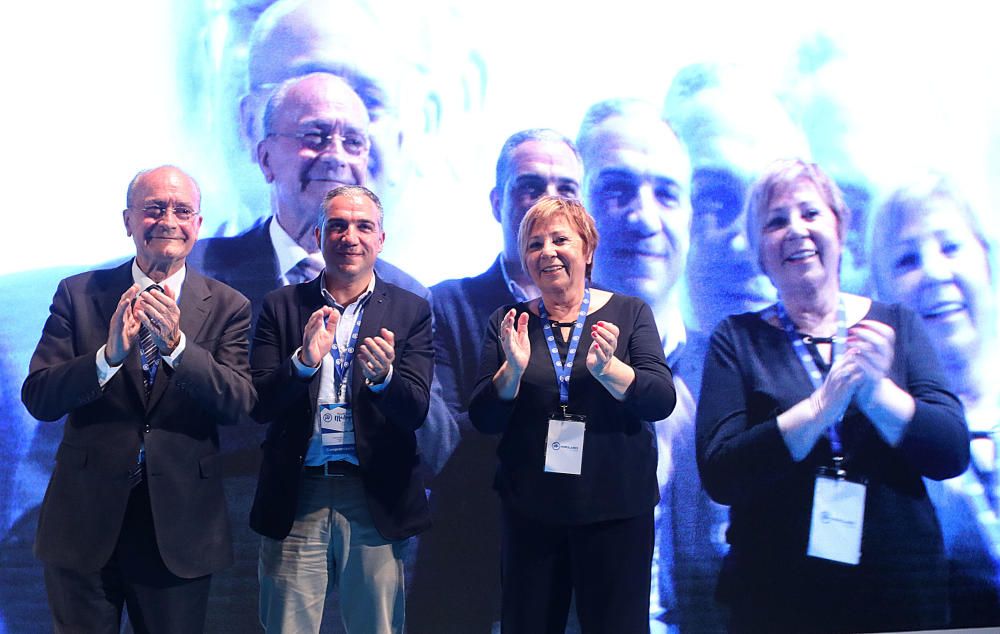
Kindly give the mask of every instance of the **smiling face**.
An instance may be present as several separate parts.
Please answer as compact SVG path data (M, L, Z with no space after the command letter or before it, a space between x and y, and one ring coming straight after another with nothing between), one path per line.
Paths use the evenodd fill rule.
M342 283L370 280L378 254L382 251L385 236L379 221L379 211L374 201L359 193L338 195L327 202L323 226L316 229L316 235L327 269L327 275Z
M890 301L899 301L914 309L922 318L947 367L967 366L982 348L983 331L995 323L996 315L992 308L990 271L985 248L971 229L963 211L951 200L937 197L927 200L921 209L912 211L899 224L896 231L886 232L887 243L873 255L876 281L880 296Z
M595 255L595 279L606 288L641 297L654 306L665 300L682 274L687 257L692 217L688 191L690 172L686 155L678 139L664 122L651 116L637 114L633 116L613 116L598 124L581 144L585 169L584 186L588 209L592 212L602 241Z
M522 265L542 294L543 298L550 294L573 290L582 291L586 284L588 267L593 261L593 252L564 214L555 214L533 223L528 229L528 235L524 241L524 251L521 257Z
M842 246L838 231L838 218L811 181L805 178L799 178L779 190L772 198L756 223L760 233L760 260L762 267L782 296L787 298L808 288L839 288L839 268Z
M200 213L200 193L197 186L191 178L177 168L165 166L141 174L134 183L123 217L127 235L131 237L136 247L136 259L140 269L152 278L154 272L165 273L167 277L179 270L196 242L202 219Z
M348 78L365 103L370 118L369 135L371 142L367 182L385 202L398 188L406 167L402 152L403 129L397 110L398 96L390 89L403 83L398 77L402 61L396 49L401 45L389 42L385 34L385 25L381 24L364 3L321 0L305 0L300 2L275 2L263 13L255 26L247 53L246 68L250 91L242 98L240 106L241 132L248 147L255 148L262 137L261 120L266 102L274 88L283 81L315 71L321 71Z
M368 155L367 141L363 149L352 146L351 139L367 139L368 115L360 98L343 80L333 75L316 73L299 80L290 87L275 111L268 134L258 147L259 164L272 192L272 205L281 224L294 236L297 227L310 227L326 193L339 185L364 185ZM310 140L332 137L324 146Z

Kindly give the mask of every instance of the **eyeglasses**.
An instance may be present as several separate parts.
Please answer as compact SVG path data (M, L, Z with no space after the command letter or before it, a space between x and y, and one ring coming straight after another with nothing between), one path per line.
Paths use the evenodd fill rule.
M175 219L179 222L188 222L200 213L185 206L166 205L155 203L150 203L140 209L144 217L149 220L158 221L164 218L171 209Z
M301 147L317 153L322 152L329 148L335 139L339 140L342 148L346 153L355 156L362 155L368 146L368 138L361 133L349 131L343 134L333 131L311 131L295 133L268 133L268 137L274 137L293 138L298 140Z

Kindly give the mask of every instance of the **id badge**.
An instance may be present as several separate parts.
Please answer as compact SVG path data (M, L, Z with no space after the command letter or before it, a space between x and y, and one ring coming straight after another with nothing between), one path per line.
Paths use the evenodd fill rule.
M346 403L320 403L318 412L320 419L322 446L328 451L355 444L355 435L351 408Z
M548 429L546 443L546 451L544 472L581 475L585 430L585 419L580 416L558 414L551 417L548 422Z
M839 477L822 469L817 475L815 483L812 514L807 555L856 566L860 560L866 492L866 485Z

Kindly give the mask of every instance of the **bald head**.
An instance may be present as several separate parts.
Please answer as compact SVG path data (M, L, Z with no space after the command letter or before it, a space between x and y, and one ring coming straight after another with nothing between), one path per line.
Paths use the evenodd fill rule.
M127 187L126 207L130 208L136 205L136 193L140 190L147 179L151 179L163 176L167 176L182 181L186 180L194 194L195 211L200 211L200 188L196 181L189 175L179 168L171 165L170 164L139 171L132 179Z
M266 105L263 120L265 136L277 132L276 125L280 125L279 116L285 119L294 118L303 111L322 109L333 109L346 115L355 120L367 130L369 118L363 101L347 80L338 75L325 72L316 72L290 79L280 85Z
M258 19L251 34L248 56L248 77L251 88L278 83L290 78L318 71L324 71L343 76L357 89L357 82L377 83L376 77L384 77L396 65L385 59L387 54L372 50L378 34L378 25L375 17L364 4L354 0L280 0L269 7Z

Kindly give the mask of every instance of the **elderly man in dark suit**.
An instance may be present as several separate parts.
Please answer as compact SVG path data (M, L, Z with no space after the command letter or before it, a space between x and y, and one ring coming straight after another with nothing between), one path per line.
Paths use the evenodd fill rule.
M431 309L426 300L385 281L376 274L375 263L384 241L381 204L373 192L361 186L340 186L327 194L315 233L326 267L316 279L277 290L266 297L255 335L251 362L254 381L261 397L253 417L270 424L263 450L263 460L250 525L263 536L260 553L261 620L268 632L319 632L326 593L339 585L342 618L347 632L398 633L403 631L404 612L403 553L407 539L430 526L430 516L421 475L415 432L427 416L433 360Z
M68 418L40 515L35 551L45 566L45 579L56 631L117 632L124 603L135 631L194 633L203 629L211 574L233 562L218 456L217 425L236 422L256 401L247 362L250 303L239 293L184 266L201 226L199 189L193 179L175 167L165 166L139 173L129 186L123 224L136 245L136 258L116 268L88 272L65 279L60 283L21 393L29 413L45 422Z

